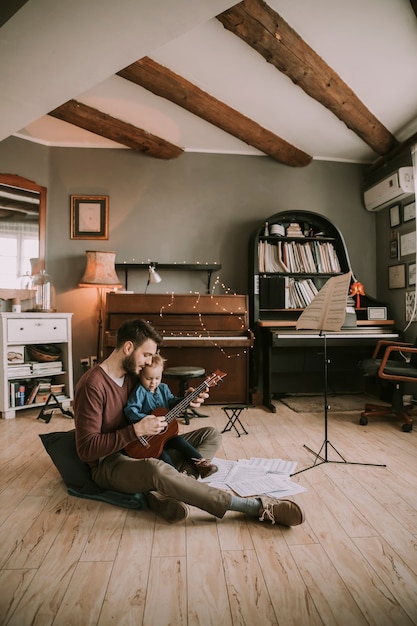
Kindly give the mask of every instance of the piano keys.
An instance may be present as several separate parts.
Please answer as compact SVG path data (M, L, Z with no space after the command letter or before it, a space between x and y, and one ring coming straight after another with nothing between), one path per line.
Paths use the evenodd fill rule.
M149 321L163 336L164 340L161 349L162 356L167 359L166 367L191 365L205 368L207 375L218 369L228 374L223 383L210 390L209 404L249 403L249 367L250 353L254 340L248 321L248 297L244 295L172 294L127 294L112 292L107 294L104 324L104 352L105 356L114 347L117 329L125 320L139 318ZM179 390L175 381L170 380L169 384L174 394L178 394Z
M375 339L379 339L394 340L398 339L398 333L389 331L392 329L386 329L376 327L372 329L359 327L348 331L329 331L299 330L295 331L287 330L272 330L272 346L276 346L281 347L285 345L290 345L294 347L305 345L304 341L308 340L310 346L322 346L325 338L328 345L345 345L346 340L352 341L352 346L357 342L362 344L373 345L376 343ZM365 340L371 340L369 343Z

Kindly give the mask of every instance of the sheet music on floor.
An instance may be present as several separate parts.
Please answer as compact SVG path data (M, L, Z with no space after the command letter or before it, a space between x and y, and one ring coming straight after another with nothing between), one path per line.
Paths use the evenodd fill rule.
M241 497L247 497L259 495L268 495L279 498L303 492L305 488L292 481L290 476L295 470L297 463L280 459L253 458L234 461L216 458L212 462L218 466L218 471L208 478L199 480L221 489L230 489Z

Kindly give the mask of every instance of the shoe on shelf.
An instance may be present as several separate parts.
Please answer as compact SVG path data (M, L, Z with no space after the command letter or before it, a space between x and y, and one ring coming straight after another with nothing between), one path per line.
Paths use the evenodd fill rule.
M295 526L303 523L305 519L304 513L300 506L291 500L281 499L265 496L258 496L261 501L261 506L259 514L259 521L269 521L273 524L278 524L288 526Z
M201 478L206 478L218 471L218 467L210 462L212 461L202 458L200 459L192 459L197 470Z
M187 505L181 502L155 491L151 491L146 494L147 501L150 510L169 523L173 524L185 521L189 515L189 509Z

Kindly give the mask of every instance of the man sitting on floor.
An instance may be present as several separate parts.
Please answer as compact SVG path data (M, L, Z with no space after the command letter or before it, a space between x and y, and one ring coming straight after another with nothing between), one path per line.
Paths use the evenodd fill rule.
M146 494L149 508L162 518L171 523L183 521L188 517L189 511L187 504L195 506L219 518L223 517L228 510L238 511L253 517L288 526L300 525L304 520L303 510L294 501L263 496L252 498L242 498L198 481L159 459L151 458L131 458L123 452L127 445L149 436L155 437L165 432L166 422L163 416L150 415L131 425L124 417L123 410L130 393L137 382L138 374L145 365L150 365L162 341L162 336L149 324L140 319L123 323L117 334L116 348L104 361L87 371L78 382L75 393L74 408L77 450L79 457L90 465L93 479L101 488L132 494L142 492ZM221 434L213 428L207 427L183 435L206 459L212 459L220 445ZM201 393L191 406L199 407L208 397L208 393Z

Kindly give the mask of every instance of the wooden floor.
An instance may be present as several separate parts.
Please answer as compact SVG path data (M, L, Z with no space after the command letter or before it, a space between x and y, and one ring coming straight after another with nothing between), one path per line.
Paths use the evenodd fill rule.
M397 422L382 420L359 427L357 412L329 413L328 460L340 460L332 446L350 463L325 463L293 477L308 490L293 498L305 508L307 521L301 526L290 529L265 524L230 512L220 522L193 507L189 520L174 527L156 519L150 511L136 512L69 496L40 441L38 433L73 428L73 421L57 413L48 425L35 419L36 413L25 411L14 420L0 420L0 623L17 626L40 625L108 626L261 625L277 624L281 626L340 625L404 626L417 623L417 432L403 433ZM219 457L236 459L254 456L296 460L298 470L311 466L315 457L304 447L304 443L317 452L324 440L323 413L298 414L277 401L277 414L272 414L260 407L243 412L242 421L250 434L238 438L234 432L225 433ZM210 419L195 418L184 430L211 423L221 430L226 423L221 407L209 406ZM357 465L350 462L386 464L387 468Z

